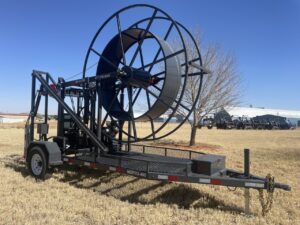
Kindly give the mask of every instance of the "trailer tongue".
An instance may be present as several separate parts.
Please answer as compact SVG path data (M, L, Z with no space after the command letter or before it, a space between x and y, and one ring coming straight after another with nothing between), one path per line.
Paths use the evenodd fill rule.
M96 34L88 50L81 79L65 81L62 77L56 83L49 73L34 70L32 74L31 111L25 129L25 138L24 155L31 173L35 178L43 179L49 167L65 164L75 164L114 171L153 180L184 182L266 190L271 194L275 188L286 190L291 190L288 185L274 182L272 176L261 177L250 174L250 161L249 150L245 150L244 163L244 171L240 172L226 168L225 156L206 154L200 152L138 144L163 138L176 131L190 116L199 98L203 76L209 72L203 67L198 46L188 30L161 10L155 7L147 5L133 5L120 10L109 18L100 28ZM146 8L152 12L151 17L147 17L131 24L122 30L120 24L120 15L135 8ZM103 30L111 20L115 20L117 27L117 33L101 51L96 49L97 41L101 36ZM58 106L57 121L57 134L52 137L48 137L49 124L48 119L49 97L55 100ZM188 91L186 84L191 82L200 88L191 106L184 101L184 92ZM159 49L152 54L153 61L147 64L144 57L142 45L148 42ZM179 50L174 50L167 42L170 33L176 34L181 41ZM158 22L167 24L167 30L163 36L157 35L151 24ZM170 131L166 126L172 117L180 113L184 115L181 123L176 124ZM92 54L97 57L97 68L94 76L87 76L87 72L91 67L90 59ZM42 98L44 98L44 121L36 124L36 117ZM183 36L189 39L198 54L192 56L188 55ZM163 123L154 123L155 119L168 112L168 118ZM137 122L142 122L149 128L147 133L139 129ZM37 126L38 140L35 139L35 125ZM143 111L137 115L136 111ZM147 53L151 50L148 46Z

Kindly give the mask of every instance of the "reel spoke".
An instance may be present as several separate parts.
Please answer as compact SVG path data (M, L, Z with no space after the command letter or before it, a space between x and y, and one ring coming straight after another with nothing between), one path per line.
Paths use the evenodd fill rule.
M189 111L191 110L184 105L176 100L173 101L178 104L180 105L178 106L180 106L186 110ZM155 85L152 85L154 88L161 92L163 90L161 89Z
M108 59L97 51L95 49L91 48L92 53L93 52L101 58L102 58L109 64L117 70L118 70L118 67L114 64Z
M134 105L142 89L143 88L139 88L139 89L136 94L133 100L132 105Z
M109 114L111 111L112 107L116 100L118 95L119 95L121 89L118 89L117 93L115 94L106 113L106 114L102 122L102 126L104 126L105 123Z
M123 59L123 65L126 65L126 60L124 50L124 48L122 34L120 22L119 14L116 15L117 23L118 31L121 47Z
M165 105L167 106L174 111L176 111L176 109L168 104L166 102L159 98L159 96L158 96L153 92L146 88L145 87L145 91L148 93L149 93L159 101Z
M162 71L151 76L153 77L162 75L166 73L165 69L164 71Z
M155 137L155 132L153 119L149 116L148 118L150 119L152 133L153 135L153 140ZM150 110L151 106L149 93L147 92L146 91L147 100L148 110Z
M167 61L166 60L175 56L184 52L185 52L185 49L180 49L182 50L176 51L176 52L169 55L165 57L155 61L144 66L145 67L141 67L138 69L145 69L145 68L153 66L155 64L159 63L163 61Z
M201 72L194 72L196 73L191 73L187 74L189 78L190 77L197 76L199 75L203 75L203 73ZM184 74L180 76L184 77L187 75Z
M130 118L132 120L127 122L130 123L131 121L133 130L134 134L134 137L136 141L137 139L137 133L135 123L133 111L132 93L132 88L131 86L127 88L128 92L129 108Z
M143 35L142 39L138 42L138 46L129 65L130 66L132 66L135 60L139 50L141 47L147 34L154 19L157 12L157 9L155 9L153 14L143 34Z
M203 72L195 72L193 73L188 73L187 76L190 77L196 76L203 75ZM162 71L162 72L152 75L152 77L156 77L161 75L165 73L165 71ZM182 74L181 76L182 78L186 77L186 74ZM166 79L164 78L159 78L159 81L164 80Z
M201 60L200 58L196 58L194 59L189 61L181 64L180 66L182 67L183 66L190 65L195 62Z
M143 55L142 48L140 48L139 51L141 63L142 67L144 67L144 59Z
M139 51L142 68L144 65L144 56L143 58L142 48L140 48ZM142 89L140 87L136 94L133 100L132 105L132 107L135 103Z
M173 23L170 24L172 25L170 25L166 34L164 38L165 42L168 37L173 27ZM160 47L155 56L152 62L155 62L157 59L162 50L162 48ZM150 73L153 68L154 64L152 65L151 65L148 71Z

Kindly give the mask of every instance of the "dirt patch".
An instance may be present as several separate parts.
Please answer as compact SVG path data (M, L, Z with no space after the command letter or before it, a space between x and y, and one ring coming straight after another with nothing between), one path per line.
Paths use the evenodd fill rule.
M0 143L0 148L3 147L7 147L11 145Z

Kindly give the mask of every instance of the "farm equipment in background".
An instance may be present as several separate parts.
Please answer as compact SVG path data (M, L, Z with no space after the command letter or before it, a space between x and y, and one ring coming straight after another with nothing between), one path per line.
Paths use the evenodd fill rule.
M234 126L234 128L239 129L253 129L253 123L251 119L252 118L248 118L245 116L241 117L231 117L234 119L232 119Z
M213 125L214 123L218 130L219 129L234 129L232 128L239 129L247 129L270 130L281 130L294 129L295 127L284 117L272 115L268 115L258 116L252 118L244 116L240 117L236 116L230 116L228 112L223 109L216 113L215 115Z
M243 126L243 120L242 122L241 117L239 117L233 116L232 118L232 122L234 126L232 126L236 129L243 129L244 124Z
M259 127L255 129L267 129L271 130L274 129L274 130L278 129L287 130L285 129L290 129L293 127L285 117L270 115L264 115L262 116L257 116L252 119L256 123L255 127Z
M232 119L232 118L226 110L223 109L216 113L214 117L215 123L217 129L231 129L235 127L236 127L236 125Z
M291 190L288 185L275 182L267 177L260 177L250 173L250 164L249 151L245 151L244 161L245 167L244 172L226 168L225 163L225 156L208 154L193 151L170 148L165 148L142 144L147 141L154 141L165 137L176 131L190 116L199 98L203 77L207 72L202 66L201 55L195 40L188 30L178 22L174 21L167 13L153 6L142 4L138 4L123 8L107 19L96 33L88 49L81 78L72 80L60 77L56 82L49 73L35 70L32 73L31 110L25 129L25 137L24 154L30 173L38 179L44 179L49 168L65 164L86 166L92 168L98 168L139 177L146 179L215 185L231 187L253 188L259 190L267 190L270 194L276 189ZM48 119L49 98L54 99L58 106L56 135L48 137L49 126ZM200 87L192 105L186 105L183 96L188 82L192 82ZM171 130L165 128L171 118L180 112L184 112L185 118ZM199 54L189 56L185 44L187 38ZM36 119L38 111L43 102L44 121L36 123ZM152 122L167 111L169 116L163 123ZM107 29L111 32L115 31L115 35L109 40L107 45L103 45L103 39L107 38ZM145 132L140 132L137 122L143 122L150 128ZM180 46L175 49L170 44L174 38L180 40ZM121 21L124 16L128 18L136 18L131 23L129 19L126 24ZM96 71L90 71L96 64ZM137 15L144 16L136 20ZM135 16L129 17L130 12Z
M202 119L203 120L199 122L198 127L200 129L203 127L207 127L208 129L212 129L214 125L214 119L211 117L206 117Z

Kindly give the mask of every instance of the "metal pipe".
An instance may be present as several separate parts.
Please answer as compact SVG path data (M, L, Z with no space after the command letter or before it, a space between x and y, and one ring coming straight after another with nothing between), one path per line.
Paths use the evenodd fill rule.
M98 104L97 121L97 134L98 140L102 141L102 127L101 125L102 121L101 123L102 117L102 99L101 90L102 86L101 85L101 81L99 81L96 83L97 87L98 100ZM101 151L102 150L98 148L97 151L98 155L99 155Z
M64 122L64 110L61 104L58 104L58 123L57 132L57 136L62 137L64 136L63 132ZM59 79L59 83L57 87L57 88L60 93L60 98L61 98L63 102L64 100L64 87L62 87L63 79Z
M92 91L94 92L91 92L91 105L90 120L90 130L94 131L95 129L95 123L96 117L95 119L96 113L96 92Z
M45 106L44 119L44 123L47 124L48 124L48 100L49 94L48 96L48 91L44 90L46 91L45 98ZM49 76L50 75L46 74L46 81L48 85L49 83ZM47 140L47 134L44 134L44 140Z
M32 83L31 100L31 116L30 133L30 141L33 141L34 137L34 121L35 117L34 113L35 103L35 97L36 97L35 93L36 89L36 79L34 75L34 71L32 74Z

